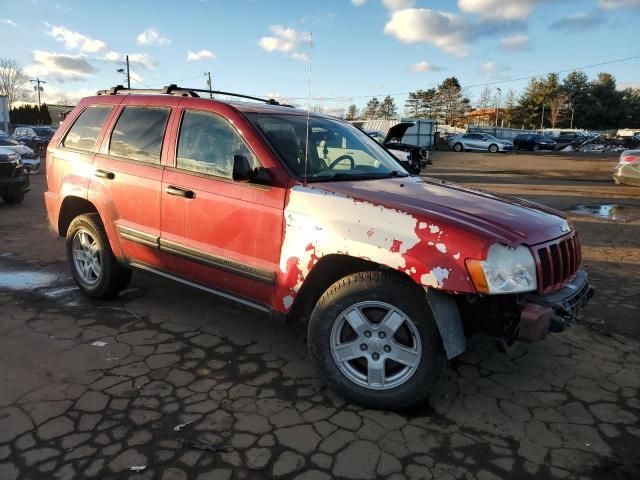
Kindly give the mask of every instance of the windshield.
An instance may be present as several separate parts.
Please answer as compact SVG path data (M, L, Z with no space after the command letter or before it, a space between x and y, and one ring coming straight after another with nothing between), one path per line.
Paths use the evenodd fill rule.
M384 178L409 175L400 164L376 142L363 132L349 124L325 118L311 116L308 120L308 135L309 149L308 158L305 167L305 154L307 138L307 117L303 115L281 114L247 114L248 118L264 135L282 160L299 179L306 177L307 181L350 180Z

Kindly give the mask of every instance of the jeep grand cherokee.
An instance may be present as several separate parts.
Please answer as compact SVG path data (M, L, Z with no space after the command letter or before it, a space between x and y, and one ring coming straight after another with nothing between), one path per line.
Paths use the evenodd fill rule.
M447 361L465 351L465 336L481 330L506 342L542 340L549 332L563 330L593 293L583 269L577 232L560 212L524 200L502 197L409 174L382 146L345 121L268 102L235 102L201 98L196 90L169 86L160 91L132 91L117 87L82 100L62 124L48 146L46 206L51 223L66 240L68 258L75 281L87 295L98 298L113 297L129 283L132 269L143 269L271 314L307 322L309 354L329 385L347 399L375 408L400 408L423 400L437 381Z

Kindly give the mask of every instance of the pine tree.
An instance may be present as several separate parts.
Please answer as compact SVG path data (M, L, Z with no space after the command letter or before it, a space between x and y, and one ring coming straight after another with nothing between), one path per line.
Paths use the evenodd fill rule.
M388 120L395 118L397 114L397 108L394 100L391 96L387 95L383 100L379 108L379 117Z
M380 102L376 97L372 97L369 101L365 107L362 117L367 120L375 119L378 118L380 107Z
M348 107L347 112L345 118L347 120L356 120L358 117L358 110L356 105L354 104L353 104Z

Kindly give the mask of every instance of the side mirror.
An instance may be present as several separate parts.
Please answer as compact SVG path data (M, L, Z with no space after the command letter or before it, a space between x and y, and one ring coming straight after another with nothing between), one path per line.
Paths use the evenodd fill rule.
M234 155L232 177L234 181L242 182L246 182L250 181L253 173L247 157L243 155Z

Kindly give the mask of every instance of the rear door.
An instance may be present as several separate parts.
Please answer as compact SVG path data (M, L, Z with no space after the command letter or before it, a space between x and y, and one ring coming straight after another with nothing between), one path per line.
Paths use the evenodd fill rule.
M160 212L162 172L162 156L166 155L164 137L172 111L171 106L178 104L178 99L170 96L162 97L128 96L122 103L112 121L101 147L94 160L94 172L90 187L89 200L102 207L101 213L110 237L119 239L119 248L115 248L127 261L158 266L161 262L157 253L160 231Z
M279 265L282 236L285 188L237 182L232 179L233 160L235 155L244 155L254 168L261 166L257 153L262 147L255 138L248 140L245 136L250 127L238 118L228 121L228 117L217 112L216 108L228 108L210 102L207 109L181 108L173 163L166 168L163 176L161 209L162 223L160 251L169 254L169 269L179 277L187 278L257 307L267 308L271 302Z

